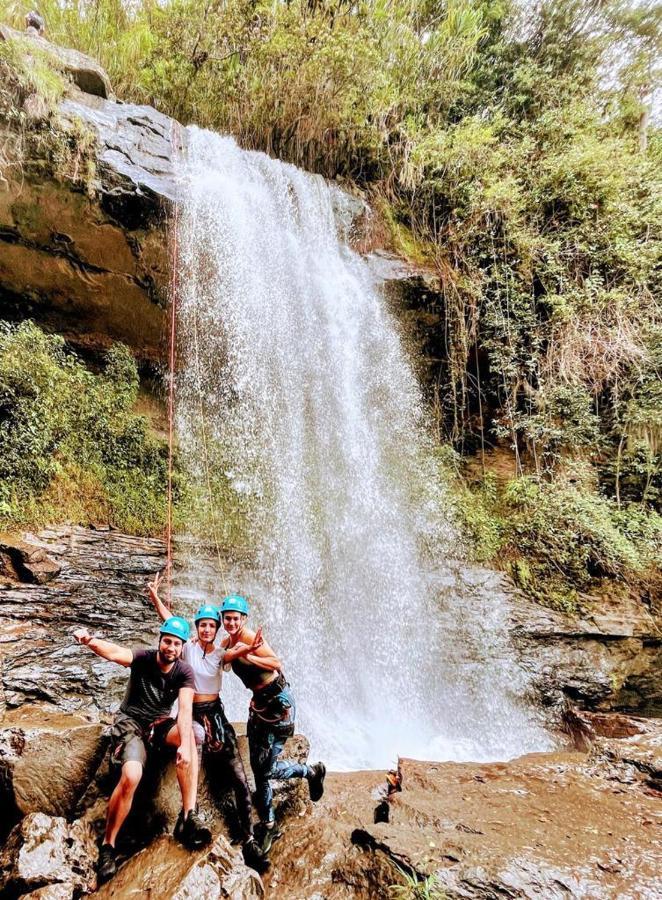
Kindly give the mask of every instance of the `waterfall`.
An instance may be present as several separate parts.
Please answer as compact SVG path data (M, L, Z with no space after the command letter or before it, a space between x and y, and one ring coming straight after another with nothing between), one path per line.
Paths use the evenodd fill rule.
M426 435L424 406L396 325L363 259L346 245L334 214L343 195L324 181L259 153L242 151L232 139L189 128L179 223L179 349L177 434L184 463L199 490L199 502L219 518L210 530L227 538L236 526L253 548L249 563L209 579L191 558L187 577L193 602L220 599L225 590L252 595L251 625L263 624L265 636L281 659L297 700L299 729L311 739L313 755L340 769L393 765L397 755L444 759L500 759L549 746L549 739L522 698L526 681L510 659L505 623L506 601L498 592L462 583L458 538L445 512L448 506ZM247 695L233 674L225 675L223 695L231 717L246 717Z

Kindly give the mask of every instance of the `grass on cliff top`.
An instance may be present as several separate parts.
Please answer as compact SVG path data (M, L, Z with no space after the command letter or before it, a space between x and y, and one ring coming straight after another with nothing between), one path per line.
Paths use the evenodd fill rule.
M46 174L62 181L68 181L78 188L90 191L96 174L96 135L93 129L82 121L63 118L58 112L58 105L72 85L57 58L37 46L28 46L16 40L0 41L0 123L7 126L8 134L0 150L0 182L32 172Z
M166 522L167 444L152 434L145 417L134 414L139 382L136 364L127 348L117 343L107 354L102 372L92 373L58 336L47 335L30 321L16 325L0 323L0 529L19 529L66 521L78 523L105 522L131 533L147 535L162 534ZM177 500L180 494L178 477L175 486Z
M504 569L531 600L574 614L581 608L583 595L601 592L616 596L628 589L651 594L659 587L662 558L662 515L638 503L617 503L597 492L589 478L577 477L547 481L529 475L504 479L488 468L482 478L470 477L460 456L446 445L440 452L440 465L452 488L456 516L477 561ZM574 475L581 475L581 468L577 467Z
M29 95L36 95L43 99L48 109L53 112L66 92L67 82L66 76L56 58L37 47L33 47L28 55L21 43L13 40L0 41L0 116L8 118L19 115L25 101Z

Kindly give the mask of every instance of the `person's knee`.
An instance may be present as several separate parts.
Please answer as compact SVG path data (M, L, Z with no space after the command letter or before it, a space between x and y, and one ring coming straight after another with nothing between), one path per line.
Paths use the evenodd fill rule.
M118 786L123 793L130 794L134 793L142 777L143 769L142 764L136 761L130 761L125 763L122 769L120 780Z

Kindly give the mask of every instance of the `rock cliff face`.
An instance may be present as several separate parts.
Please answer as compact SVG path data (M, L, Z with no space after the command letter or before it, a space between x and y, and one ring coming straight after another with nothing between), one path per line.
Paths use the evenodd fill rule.
M6 318L34 318L83 347L102 349L115 339L127 343L142 360L165 358L165 316L172 269L168 239L178 187L178 164L185 149L185 130L174 120L149 107L116 101L106 75L95 61L76 52L58 48L42 38L22 35L2 26L0 40L17 40L28 54L36 49L56 55L74 83L57 111L58 129L75 142L83 128L93 140L92 161L93 174L84 183L71 177L55 178L50 167L32 159L28 168L7 171L0 180L0 316ZM353 219L362 217L365 206L347 195L338 207L339 228L350 232ZM47 128L48 115L33 95L23 100L24 114L34 129ZM10 145L12 126L0 119L0 137Z
M143 358L156 359L162 351L163 315L168 291L169 266L166 235L169 211L176 196L176 167L180 129L177 123L151 108L117 102L84 74L99 68L93 61L77 54L68 67L77 83L95 94L72 87L58 112L59 130L88 128L94 140L94 174L87 184L54 177L49 167L32 162L25 171L8 169L0 200L0 313L6 317L33 317L84 345L101 348L113 340L124 340ZM54 52L63 52L39 38L24 38L22 42L48 46ZM32 127L41 128L40 113L31 114ZM9 124L0 122L0 131L8 138ZM30 110L30 96L23 103Z
M133 537L102 529L63 526L27 536L24 541L0 539L0 624L4 661L1 686L5 707L11 709L26 703L48 703L60 711L98 715L114 707L122 692L122 673L73 644L70 631L77 624L115 636L119 642L151 644L154 633L154 615L144 594L146 580L165 565L165 546L161 540ZM511 634L515 652L532 677L532 685L540 703L555 710L558 722L567 701L594 710L622 710L642 714L659 714L662 704L662 669L659 617L634 598L629 608L620 603L612 608L604 599L580 620L525 601L501 573L457 562L457 576L466 587L469 603L472 583L484 591L511 592ZM36 570L36 575L20 562L19 553Z

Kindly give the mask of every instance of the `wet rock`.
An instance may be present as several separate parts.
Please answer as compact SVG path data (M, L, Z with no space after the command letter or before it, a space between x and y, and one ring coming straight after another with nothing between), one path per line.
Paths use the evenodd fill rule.
M563 714L563 721L564 729L572 738L577 749L584 751L589 751L600 737L613 738L619 739L649 733L651 729L655 730L655 723L648 719L616 713L606 713L592 712L580 709L567 702Z
M188 852L171 838L165 836L158 839L123 865L116 876L99 890L97 895L100 899L145 896L157 896L166 900L192 900L203 897L207 900L220 900L225 897L234 900L260 900L264 894L261 879L253 870L245 866L240 851L232 847L224 836L217 837L211 847L203 851Z
M70 816L74 811L80 798L94 775L103 756L106 744L100 724L84 724L70 717L36 712L32 723L25 717L20 723L0 729L0 797L5 809L13 808L19 816L39 811L54 816Z
M533 678L534 685L544 704L561 708L565 699L593 709L622 710L647 715L658 715L662 710L662 644L659 616L636 597L622 598L586 598L584 613L580 616L571 616L528 602L514 590L511 595L511 635L520 659Z
M599 764L604 763L609 770L608 777L621 779L625 772L625 783L641 782L662 797L662 724L657 720L638 720L639 730L635 733L628 733L615 736L612 731L609 737L596 737L591 750L591 759Z
M150 646L155 644L158 622L144 594L146 580L163 567L166 548L161 540L139 538L75 527L61 527L44 531L26 538L30 544L44 549L61 567L60 575L47 584L12 585L0 590L0 642L4 657L2 680L6 703L9 711L24 704L37 704L65 712L95 716L116 709L125 689L127 674L123 668L101 659L75 643L72 634L75 627L86 626L93 632L132 646Z
M42 813L32 813L21 821L12 831L0 856L0 893L9 897L53 885L62 885L72 888L79 893L92 891L96 885L95 867L97 856L97 848L91 829L78 821L69 824L64 818L48 816Z
M387 900L390 885L403 883L398 868L421 879L432 878L448 898L599 898L603 900L653 900L662 890L656 829L658 798L649 792L644 780L627 783L613 779L591 759L580 753L533 754L507 763L480 764L428 763L406 759L400 761L401 790L389 795L389 822L373 822L373 810L385 787L384 774L366 772L329 775L324 796L306 819L287 821L284 836L272 850L272 868L265 878L266 893L284 900L359 898Z

